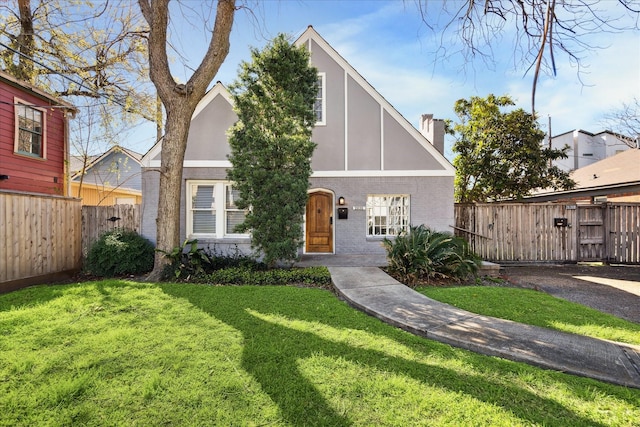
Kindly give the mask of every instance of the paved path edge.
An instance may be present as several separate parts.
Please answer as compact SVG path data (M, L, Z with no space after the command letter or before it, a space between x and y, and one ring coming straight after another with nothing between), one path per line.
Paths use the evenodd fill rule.
M415 335L489 356L494 356L543 368L594 379L621 386L640 389L640 347L631 345L587 337L475 314L454 307L431 299L398 282L376 267L329 267L335 289L339 297L355 308L392 325ZM575 359L567 363L552 357L544 357L516 349L497 340L495 344L489 340L476 343L457 326L466 322L476 323L470 329L479 328L478 324L491 325L493 330L488 335L497 330L507 329L509 333L543 334L547 338L574 341L578 346L597 347L598 357L605 359L603 364L583 363ZM428 314L433 318L424 320L425 313L410 313L415 319L407 319L406 314L399 316L388 308L393 305L406 304L408 299L414 299L428 303L433 312ZM399 291L404 301L388 301L387 307L374 306L368 302L376 296L384 299L386 290L396 295ZM444 313L445 318L438 315L432 313Z

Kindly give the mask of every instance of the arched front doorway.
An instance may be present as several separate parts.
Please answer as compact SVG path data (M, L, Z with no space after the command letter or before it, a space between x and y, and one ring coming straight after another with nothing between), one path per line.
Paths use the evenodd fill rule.
M324 191L314 191L309 194L306 210L306 218L305 253L333 253L333 197L332 193Z

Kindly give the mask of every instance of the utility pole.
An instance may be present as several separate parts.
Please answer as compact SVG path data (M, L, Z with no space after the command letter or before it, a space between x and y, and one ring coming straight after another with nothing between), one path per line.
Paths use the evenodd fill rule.
M548 118L548 144L550 151L553 147L552 146L552 140L551 121L551 117L549 113ZM553 167L552 166L552 161L553 160L549 159L549 168Z

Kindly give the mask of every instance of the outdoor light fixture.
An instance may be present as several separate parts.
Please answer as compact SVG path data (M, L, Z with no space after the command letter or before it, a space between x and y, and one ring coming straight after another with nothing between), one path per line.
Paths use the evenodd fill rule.
M342 206L345 205L345 198L342 196L341 195L338 199L338 205Z

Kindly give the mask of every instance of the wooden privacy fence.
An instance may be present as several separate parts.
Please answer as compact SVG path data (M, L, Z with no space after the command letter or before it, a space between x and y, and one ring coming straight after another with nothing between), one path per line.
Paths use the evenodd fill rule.
M81 201L77 199L3 192L0 196L0 285L0 291L15 289L14 285L9 282L25 281L30 278L47 276L66 271L72 271L81 267Z
M102 234L115 228L130 230L140 233L141 221L140 215L141 211L141 205L117 205L113 206L82 206L82 252L85 257L90 247Z
M621 263L640 263L640 204L626 203L608 203L596 205L584 205L553 203L497 203L493 204L460 204L455 206L456 234L466 238L474 251L484 259L497 262L513 261L530 262L564 262L599 261Z

